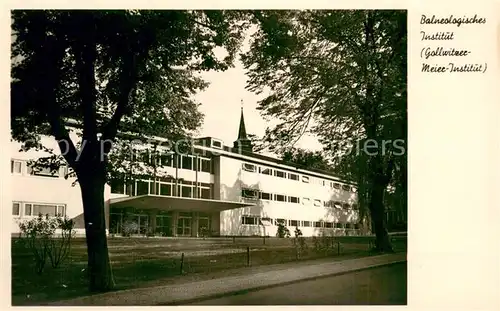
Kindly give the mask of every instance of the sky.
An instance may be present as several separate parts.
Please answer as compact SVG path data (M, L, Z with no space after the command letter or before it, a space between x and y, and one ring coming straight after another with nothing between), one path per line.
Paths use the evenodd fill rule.
M224 72L208 72L201 75L210 85L207 89L199 93L195 96L195 100L201 103L200 111L205 114L204 122L200 130L200 137L208 136L220 139L228 146L232 146L238 135L239 124L241 109L241 101L243 101L244 116L247 133L257 135L260 139L264 135L268 122L262 117L257 109L259 99L264 98L266 94L257 95L245 89L247 78L245 74L245 70L241 62L237 60L234 68L231 68ZM321 146L315 137L309 136L305 136L294 146L310 150L320 150ZM242 48L244 50L249 47L249 33Z

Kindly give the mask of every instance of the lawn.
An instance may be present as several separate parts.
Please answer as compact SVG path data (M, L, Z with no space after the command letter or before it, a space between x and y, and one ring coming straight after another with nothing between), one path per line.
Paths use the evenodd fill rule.
M322 251L315 249L312 239L306 238L307 249L298 260L291 239L265 238L265 244L263 238L246 238L238 237L234 239L226 238L195 239L191 238L108 238L110 256L117 289L125 289L166 284L173 280L188 279L198 275L218 273L222 277L225 273L247 267L247 251L249 250L251 266L258 266L329 257L336 258L348 258L369 256L369 237L337 237L333 240L328 241L329 249ZM12 305L34 305L46 302L72 298L89 294L87 290L86 247L84 239L75 239L72 244L71 255L65 264L54 270L48 263L42 275L37 275L34 271L33 257L18 239L12 239ZM394 237L393 242L396 251L406 251L406 238ZM184 260L181 273L181 254L184 253Z

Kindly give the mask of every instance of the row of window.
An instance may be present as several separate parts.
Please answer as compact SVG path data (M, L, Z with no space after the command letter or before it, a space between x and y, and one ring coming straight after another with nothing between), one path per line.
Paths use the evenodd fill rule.
M26 173L29 175L33 175L50 177L54 177L56 178L64 176L67 172L68 169L65 165L54 171L49 168L37 168L35 169L29 166L26 161L20 160L11 160L11 173L16 174L23 174L23 167L26 166ZM196 165L196 158L192 156L183 155L178 157L178 167L182 169L192 170L196 170L196 167L199 172L204 172L211 173L212 171L210 159L202 158L198 158L198 164ZM169 154L165 155L161 155L158 161L158 166L171 167L176 167L174 164L173 155ZM141 162L146 162L151 163L150 158L145 158L145 155Z
M338 222L336 223L332 222L320 221L298 220L289 220L280 218L274 219L266 217L254 216L242 216L241 220L241 224L246 225L253 225L274 226L278 226L280 223L286 226L295 227L303 227L326 228L353 229L359 229L359 224L355 223L344 223Z
M175 156L174 154L166 153L159 153L156 159L156 165L163 167L176 167L184 169L210 173L212 172L212 164L211 159L198 157L198 163L195 156L189 155L181 155ZM134 162L138 161L152 165L153 163L153 158L148 150L141 152L137 151L131 155Z
M326 207L331 207L339 209L347 209L345 210L353 209L357 209L357 204L351 204L343 202L335 201L322 201L318 199L311 200L310 198L301 198L293 196L288 196L281 194L276 194L264 192L253 189L243 188L241 194L242 198L254 200L260 199L265 200L294 203L299 204L302 202L303 205L310 205L312 200L313 205L317 207L323 206Z
M11 173L16 174L23 174L23 168L26 167L26 172L28 175L32 175L50 177L54 177L56 178L64 176L67 172L67 167L62 165L59 169L53 170L47 167L41 168L32 168L31 166L27 165L27 161L21 160L11 160Z
M52 217L56 216L60 216L62 217L66 216L66 205L60 204L46 204L42 203L22 202L16 202L18 201L12 203L12 215L20 217L23 216L37 216L41 214L42 216L48 215Z
M248 163L243 163L242 166L243 170L250 172L259 173L264 175L268 175L277 177L282 178L286 178L297 181L301 180L304 183L311 183L335 189L340 189L351 192L355 192L358 190L356 188L346 184L342 184L335 182L303 175L300 178L299 174L287 172L281 170L273 169L268 167L260 166Z
M189 198L196 197L196 182L187 181L183 180L179 180L176 189L175 181L174 179L161 177L159 181L156 182L156 189L155 189L153 180L134 180L129 186L122 180L112 180L110 183L112 193L136 196L154 194L162 196L177 196ZM198 198L209 199L213 198L212 191L213 187L212 184L204 183L198 183Z

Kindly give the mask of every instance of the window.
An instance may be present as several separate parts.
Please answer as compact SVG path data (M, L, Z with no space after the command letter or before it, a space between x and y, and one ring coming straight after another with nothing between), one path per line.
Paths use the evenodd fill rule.
M350 205L347 203L343 203L342 205L343 209L347 210L350 209Z
M222 149L222 142L217 140L212 140L211 145L211 147L218 149Z
M204 199L211 199L211 197L210 193L211 193L209 188L201 188L200 190L201 194L200 192L200 197Z
M242 224L247 225L258 225L258 217L250 216L242 216Z
M172 194L172 185L170 184L165 184L161 183L160 186L160 192L159 194L163 196L171 196Z
M242 165L243 170L251 172L256 172L256 166L252 164L244 163Z
M242 189L242 193L241 196L245 198L257 199L258 197L258 192L257 190L249 189Z
M340 184L336 183L333 183L333 188L338 189L342 188L341 187Z
M348 223L346 223L345 226L346 229L351 229L352 228L352 224Z
M302 176L302 182L307 183L309 183L309 177L307 176Z
M360 225L357 223L355 224L354 225L354 229L360 229Z
M49 167L36 167L36 168L28 166L28 173L32 175L41 176L52 177L56 177L56 178L60 176L60 169L53 170Z
M57 215L61 217L65 217L66 215L66 206L62 206L61 205L57 206Z
M275 170L275 174L273 174L277 177L284 178L286 178L286 173L282 171Z
M171 154L164 152L163 154L162 152L160 156L161 166L169 167L172 167L173 165L173 154Z
M20 206L21 204L17 202L13 202L12 209L12 215L16 216L20 216Z
M31 214L32 216L32 204L24 204L25 208L24 215L30 216Z
M211 173L211 160L209 159L200 159L201 165L200 165L202 173L203 172Z
M114 178L110 180L111 193L123 194L125 191L125 189L124 180L120 178Z
M55 216L58 212L58 210L57 205L39 204L33 204L32 212L31 216L37 216L41 214L43 216L47 215L51 216ZM63 216L65 215L60 215Z
M348 185L342 185L342 190L346 191L350 191L351 187Z
M342 203L337 201L334 202L334 207L338 209L342 209Z
M303 221L303 227L311 227L311 221Z
M137 183L137 196L142 195L148 195L149 193L149 182L138 180Z
M135 191L136 185L135 187L135 182L133 179L132 181L128 181L125 185L125 194L128 195L135 196Z
M299 179L299 175L297 174L289 173L288 176L289 179L298 181Z
M266 175L271 175L273 174L273 170L269 168L266 168L260 167L260 173Z
M317 207L321 206L321 200L314 200L314 206L319 206Z
M310 203L310 199L308 198L303 198L302 200L302 204L305 205L309 205Z
M286 219L275 219L275 225L277 226L279 224L286 225L287 221Z
M299 198L297 197L289 196L289 202L294 203L299 203Z
M157 180L156 183L152 181L149 182L149 183L149 194L158 195L159 195L159 184Z
M299 226L299 221L297 220L290 220L290 226L297 227Z
M261 192L260 194L260 198L264 200L271 200L271 193Z
M322 226L322 223L318 221L316 222L314 222L314 227L319 228L323 227Z
M22 172L22 162L20 161L12 160L11 163L11 173L21 174Z
M182 163L181 167L184 169L187 169L192 170L193 168L193 159L192 157L183 155L182 158Z
M150 154L149 150L145 150L141 152L141 161L147 164L150 164L151 163Z
M184 197L191 198L192 196L193 191L193 187L191 186L181 186L181 196Z
M335 223L335 228L340 229L344 228L343 227L343 224L341 223Z
M285 202L285 198L287 198L283 195L275 194L275 201L284 202Z
M158 180L164 182L175 182L175 179L173 177L166 175L168 176L157 176Z
M326 222L324 223L325 227L326 228L333 228L333 223L331 222Z
M268 217L264 217L262 218L261 219L260 224L261 224L265 226L272 226L273 222L273 219Z

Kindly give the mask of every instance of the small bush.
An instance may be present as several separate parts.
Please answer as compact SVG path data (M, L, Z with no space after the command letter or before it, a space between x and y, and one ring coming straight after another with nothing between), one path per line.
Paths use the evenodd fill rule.
M134 233L138 232L139 226L136 222L132 221L126 221L123 225L122 233L124 237L130 237L132 233Z
M295 248L296 256L297 260L298 259L300 258L302 254L304 254L307 249L307 246L306 241L301 230L300 230L297 226L294 231L294 237L292 241Z
M62 218L58 216L55 220L59 229L61 230L61 234L60 238L49 238L50 244L48 254L52 267L55 268L59 267L61 263L65 261L68 258L71 251L71 242L75 234L74 227L74 222L66 217Z
M41 213L38 217L20 222L19 226L21 233L21 240L27 248L31 249L35 263L35 267L37 274L42 274L44 270L48 257L53 268L59 267L61 263L69 257L70 252L71 240L74 235L74 225L72 220L58 216L56 217L42 216ZM61 238L53 237L57 229L61 230Z
M329 254L334 252L335 250L336 252L336 245L334 236L328 235L327 233L323 232L318 237L314 236L313 239L314 250L319 253Z
M199 231L199 236L203 238L205 238L209 236L210 232L207 227L203 226L202 226Z
M277 237L282 238L289 238L291 235L289 229L281 222L278 223L277 233Z

